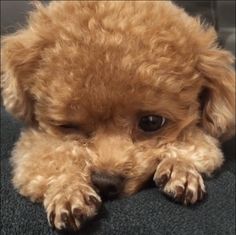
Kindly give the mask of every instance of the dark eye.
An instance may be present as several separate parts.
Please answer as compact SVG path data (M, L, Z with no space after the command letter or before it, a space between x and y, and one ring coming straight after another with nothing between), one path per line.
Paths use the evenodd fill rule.
M58 126L60 127L60 128L67 131L78 131L79 130L79 126L74 124L63 124Z
M156 115L148 115L140 118L139 123L138 125L141 130L145 132L152 132L156 131L162 127L165 123L166 119L163 117Z

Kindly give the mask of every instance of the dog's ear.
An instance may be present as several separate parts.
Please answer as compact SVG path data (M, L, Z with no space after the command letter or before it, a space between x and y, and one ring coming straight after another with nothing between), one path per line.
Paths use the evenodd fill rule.
M2 91L3 103L7 111L11 113L16 117L26 122L31 123L33 120L33 105L34 101L30 93L30 78L38 64L40 52L40 46L37 40L36 36L32 35L32 32L25 30L17 33L13 35L7 36L2 38L1 43L1 59L2 63L1 70L1 85Z
M198 65L198 69L202 75L204 79L204 87L201 95L202 105L202 111L201 124L204 129L210 134L215 137L225 139L231 136L235 133L235 71L232 66L233 61L234 63L234 58L232 54L222 49L216 47L212 47L201 54Z

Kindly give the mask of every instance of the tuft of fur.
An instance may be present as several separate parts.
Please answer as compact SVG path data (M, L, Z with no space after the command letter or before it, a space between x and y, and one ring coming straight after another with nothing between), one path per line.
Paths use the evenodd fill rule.
M219 148L219 140L228 138L235 133L235 72L232 66L234 59L230 53L218 47L216 42L217 36L213 28L204 26L199 19L193 18L169 1L145 2L113 2L53 1L47 7L37 2L35 11L30 13L28 24L25 28L2 39L2 73L1 82L3 102L6 109L16 117L24 121L29 126L22 133L13 151L11 160L13 167L13 183L20 193L34 201L43 201L50 224L59 229L67 227L74 229L80 228L82 222L78 212L86 219L95 215L101 202L101 198L91 182L91 173L95 171L124 176L125 180L120 196L130 195L141 189L144 183L154 175L154 180L165 193L177 199L182 198L184 203L194 203L202 198L205 188L201 174L210 174L222 165L223 155ZM153 114L165 117L167 122L160 130L150 135L139 130L138 123L140 116Z

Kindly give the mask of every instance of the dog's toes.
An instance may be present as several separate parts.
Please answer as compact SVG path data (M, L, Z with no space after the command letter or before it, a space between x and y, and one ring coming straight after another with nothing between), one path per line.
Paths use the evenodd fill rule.
M163 189L170 179L172 172L173 168L172 164L171 166L170 164L168 168L160 167L158 171L156 171L156 172L153 179L158 187L162 189Z
M162 175L158 178L157 178L155 182L156 182L156 183L160 188L164 188L164 187L168 181L169 179L169 178L168 174L163 174L165 175Z
M53 210L51 213L50 211L49 218L49 223L52 228L55 229L55 225L54 222L55 218L55 214Z
M76 220L81 222L82 223L86 220L86 216L82 213L81 209L77 208L74 208L73 212L72 213L74 217Z
M77 191L73 193L70 197L66 196L68 194L58 194L53 197L46 197L44 204L47 211L49 224L54 228L58 230L70 230L75 231L79 229L87 219L94 217L97 213L101 205L101 198L91 190L86 192L84 191Z
M94 206L98 209L99 209L101 205L101 201L97 198L91 195L87 195L89 196L85 196L84 201L85 199L86 204L90 206Z
M159 187L161 191L162 191L167 195L172 198L176 201L187 205L196 203L198 201L202 200L205 194L205 188L204 183L202 177L192 165L184 163L183 161L179 161L175 159L164 159L157 168L157 170L154 176L154 180Z
M207 192L201 188L201 187L199 184L198 191L198 201L200 201L204 199L207 195Z
M182 202L184 200L184 196L185 192L183 191L185 191L184 187L180 186L178 186L177 185L176 190L174 197L177 202Z

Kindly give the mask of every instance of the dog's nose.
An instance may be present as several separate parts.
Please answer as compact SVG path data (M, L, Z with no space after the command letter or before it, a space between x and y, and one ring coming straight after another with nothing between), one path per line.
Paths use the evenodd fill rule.
M95 171L97 172L92 172L91 176L91 180L93 184L98 190L101 196L106 199L112 199L118 196L121 191L123 185L124 179L124 177L120 175L114 175L103 172L99 172Z

